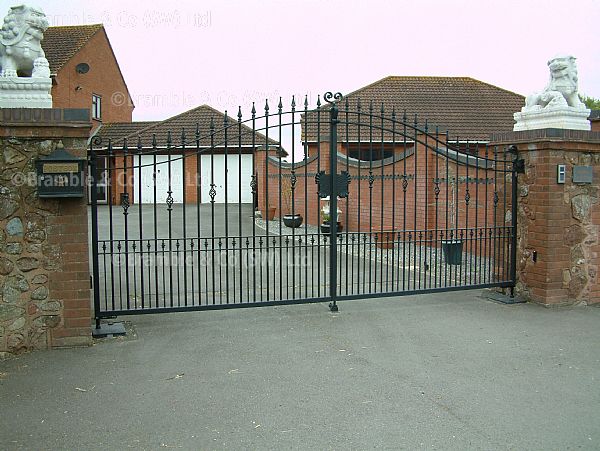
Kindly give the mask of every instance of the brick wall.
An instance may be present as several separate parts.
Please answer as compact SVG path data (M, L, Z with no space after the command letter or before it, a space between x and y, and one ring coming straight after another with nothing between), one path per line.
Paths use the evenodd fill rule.
M600 211L597 206L600 186L600 133L595 132L548 129L504 134L493 138L499 143L513 143L517 145L521 156L525 161L525 173L519 176L517 271L518 279L517 291L532 301L550 305L600 302L600 289L597 277L600 247L598 237L600 222ZM577 184L572 181L573 166L588 166L593 168L593 180L591 184ZM567 177L564 184L557 184L557 167L560 163L565 165Z
M34 163L37 158L50 154L61 140L67 150L79 157L85 157L90 126L89 122L71 122L53 119L58 110L45 112L47 116L24 114L24 110L3 110L4 120L0 130L1 158L3 171L0 180L0 353L18 353L26 350L89 344L91 339L90 280L86 199L43 200L37 197L34 180Z
M52 86L53 107L58 108L74 108L91 109L93 93L102 96L102 121L93 120L93 129L97 128L102 122L131 122L134 106L129 94L107 37L106 32L102 29L95 34L77 53L74 57L63 66L58 73L56 78L57 84ZM85 74L78 74L75 67L80 63L88 63L91 69Z
M456 238L482 240L491 233L508 230L494 229L511 226L510 203L512 189L510 171L513 156L503 153L506 146L497 148L480 146L476 152L480 157L496 161L493 166L489 160L489 166L475 165L475 156L463 157L459 164L443 155L438 155L430 148L420 145L415 153L414 148L396 147L395 152L397 159L384 162L373 162L372 168L367 161L359 167L342 156L338 160L338 171L348 171L352 177L348 198L339 200L340 222L349 231L389 230L402 231L411 231L412 237L426 231L435 233L430 237L447 238L450 232ZM322 143L311 150L308 163L295 164L294 173L297 180L294 192L294 212L302 215L309 224L316 225L321 223L320 210L324 201L318 199L315 175L318 171L329 171L329 143ZM266 159L266 152L262 151L257 158L257 166L259 193L259 208L264 212L267 202L276 209L276 218L291 212L286 200L286 193L290 192L292 169L290 164L279 165L275 159ZM485 246L480 249L476 246L473 253L485 253ZM339 146L344 153L344 145ZM372 185L369 179L372 174Z

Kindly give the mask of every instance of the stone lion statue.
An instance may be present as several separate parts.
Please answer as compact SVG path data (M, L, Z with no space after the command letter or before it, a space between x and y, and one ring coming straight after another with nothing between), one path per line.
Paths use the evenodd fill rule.
M560 55L549 60L547 64L550 70L550 82L541 93L536 93L527 97L526 101L525 110L540 110L545 108L564 107L573 107L577 109L585 109L585 105L580 100L578 93L578 76L575 62L576 58L569 55L566 56Z
M15 77L20 76L25 77L46 75L48 65L41 43L43 36L49 25L45 15L42 11L36 8L24 5L11 7L0 30L0 77Z

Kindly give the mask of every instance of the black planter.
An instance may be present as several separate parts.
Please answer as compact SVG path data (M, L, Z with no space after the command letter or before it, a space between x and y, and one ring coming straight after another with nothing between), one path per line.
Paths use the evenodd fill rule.
M303 222L303 218L300 214L296 214L294 215L284 215L283 217L283 221L286 227L293 228L297 228L301 226Z
M442 248L445 260L447 264L452 265L461 265L462 261L462 250L463 244L461 240L449 240L447 241L442 241Z
M330 232L330 226L329 222L323 222L320 226L321 233L324 234L329 234ZM337 231L338 233L342 232L343 228L342 224L339 221L337 224Z

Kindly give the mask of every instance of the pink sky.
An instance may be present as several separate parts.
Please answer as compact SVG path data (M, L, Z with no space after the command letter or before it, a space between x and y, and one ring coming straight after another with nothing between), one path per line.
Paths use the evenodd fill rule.
M262 107L266 97L276 104L280 95L289 101L292 95L308 95L312 105L317 95L329 90L347 93L388 75L469 76L524 95L543 88L548 78L547 59L558 53L569 53L577 57L581 93L600 98L600 50L598 46L598 25L600 21L600 4L599 0L543 1L428 0L424 1L288 0L223 0L212 2L180 0L176 2L108 0L98 1L66 0L39 0L34 3L43 9L53 26L103 22L135 102L134 120L154 120L163 119L204 103L235 114L239 105L248 113L253 100ZM3 2L5 11L14 3Z

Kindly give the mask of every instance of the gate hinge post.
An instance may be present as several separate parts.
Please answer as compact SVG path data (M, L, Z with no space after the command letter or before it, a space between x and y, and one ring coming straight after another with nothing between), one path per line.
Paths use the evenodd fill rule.
M525 163L523 159L519 157L518 149L516 145L511 145L508 149L509 152L514 154L515 158L513 161L513 172L511 176L511 227L510 256L510 277L512 285L511 288L511 297L514 296L514 287L517 281L517 271L516 267L517 263L517 249L518 245L517 232L518 200L518 195L517 191L518 185L518 174L521 173L521 174L525 173Z
M519 174L524 174L525 172L525 160L523 159L518 159L514 160L514 171Z
M516 145L510 145L508 148L508 152L514 154L515 157L513 161L513 169L516 173L520 174L524 174L525 172L525 163L524 159L520 158L519 157L518 149Z

